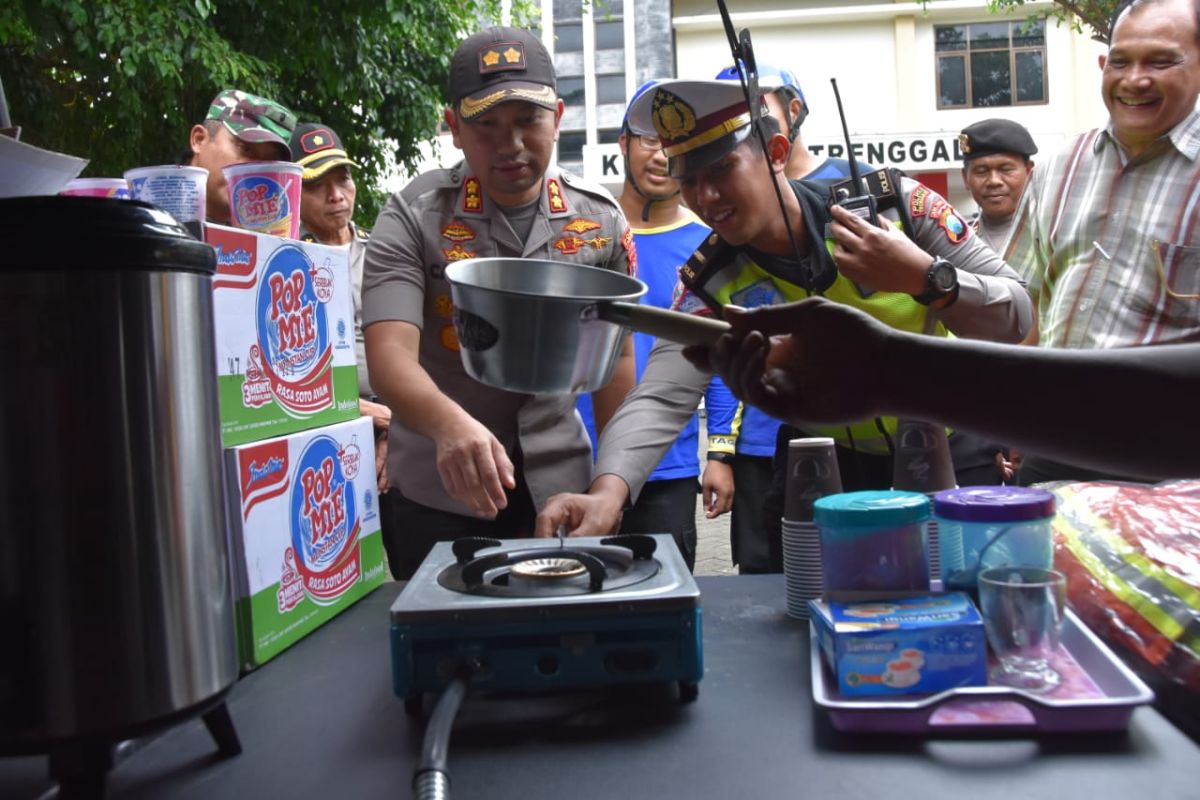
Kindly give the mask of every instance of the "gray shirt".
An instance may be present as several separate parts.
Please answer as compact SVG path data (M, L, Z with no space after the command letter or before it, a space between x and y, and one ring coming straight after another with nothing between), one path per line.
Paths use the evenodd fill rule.
M526 239L518 237L499 208L483 195L478 181L464 162L453 168L425 173L389 199L373 230L364 263L363 326L386 320L406 321L420 328L419 362L441 390L493 433L512 457L519 444L524 463L524 475L536 508L541 508L553 493L585 491L591 475L591 446L570 394L526 395L488 387L471 379L463 369L453 322L451 292L443 270L450 261L473 257L507 256L551 259L597 266L635 274L632 237L619 206L607 191L553 167L546 172L536 214ZM446 493L436 468L436 445L424 432L408 429L394 414L389 436L389 477L405 497L423 505L467 516L471 511Z

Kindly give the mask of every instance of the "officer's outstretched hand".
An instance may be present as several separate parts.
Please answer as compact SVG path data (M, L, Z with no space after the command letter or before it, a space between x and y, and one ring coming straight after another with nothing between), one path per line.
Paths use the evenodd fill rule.
M880 291L895 292L919 295L928 288L926 278L932 258L901 231L881 218L878 227L839 206L831 208L833 219L830 231L836 243L833 255L839 271L849 279L864 287Z
M598 536L614 534L618 531L624 506L629 496L629 488L621 478L611 474L598 476L586 495L565 493L552 496L537 517L535 525L535 537L554 537L560 528L569 536Z
M515 469L503 446L486 426L462 412L447 429L434 431L430 434L437 447L437 468L444 487L450 496L463 503L478 517L494 519L500 510L507 506L507 497L504 490L515 488Z
M731 323L731 332L720 337L713 348L687 347L683 354L698 367L715 370L739 399L760 408L772 416L803 427L804 423L841 423L869 418L880 413L887 396L889 351L899 335L858 310L820 298L810 298L802 302L747 310L727 305L724 316Z

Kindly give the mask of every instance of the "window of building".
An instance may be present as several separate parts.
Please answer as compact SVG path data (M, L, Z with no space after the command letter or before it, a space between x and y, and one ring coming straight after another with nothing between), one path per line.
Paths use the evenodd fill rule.
M558 144L558 162L564 166L573 167L583 161L583 147L586 143L586 131L560 132Z
M938 75L938 109L973 108L1047 103L1048 98L1045 64L1045 26L1043 20L975 23L934 27Z
M577 77L560 77L557 81L558 94L568 108L583 108L585 101L585 89L583 76Z

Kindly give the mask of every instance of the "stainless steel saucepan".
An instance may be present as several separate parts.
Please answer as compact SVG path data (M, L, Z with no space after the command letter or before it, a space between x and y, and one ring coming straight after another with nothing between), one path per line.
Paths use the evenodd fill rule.
M637 304L637 299L648 290L644 282L607 269L539 259L506 258L481 258L458 261L446 267L445 275L451 286L455 322L465 371L482 383L512 391L531 393L589 392L604 386L611 378L627 329L686 344L711 344L730 327L723 321Z

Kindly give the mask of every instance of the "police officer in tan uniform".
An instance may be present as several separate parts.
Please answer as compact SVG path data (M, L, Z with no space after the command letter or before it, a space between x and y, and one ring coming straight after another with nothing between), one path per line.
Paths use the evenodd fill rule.
M617 203L603 188L590 185L550 164L563 110L549 53L533 34L516 28L492 28L467 38L452 58L449 89L453 104L444 117L465 159L453 168L426 172L389 200L375 225L365 258L363 313L371 385L393 412L388 472L393 487L400 492L398 535L386 543L393 575L408 578L436 541L469 536L531 536L536 512L556 492L585 490L591 477L591 447L570 395L526 395L490 388L471 379L462 368L453 320L450 287L444 276L445 265L460 259L492 256L550 258L637 274L632 235ZM613 382L593 395L598 425L603 426L634 382L632 349L627 341Z

